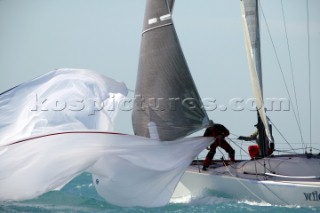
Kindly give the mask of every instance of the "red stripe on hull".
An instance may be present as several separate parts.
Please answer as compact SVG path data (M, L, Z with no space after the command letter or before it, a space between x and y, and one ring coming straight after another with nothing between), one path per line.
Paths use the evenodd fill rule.
M61 132L49 134L37 136L20 140L9 144L5 146L7 146L14 145L20 143L30 141L30 140L42 138L51 136L67 134L85 134L96 133L103 134L120 135L127 135L127 134L111 132L94 131L80 131L78 132Z

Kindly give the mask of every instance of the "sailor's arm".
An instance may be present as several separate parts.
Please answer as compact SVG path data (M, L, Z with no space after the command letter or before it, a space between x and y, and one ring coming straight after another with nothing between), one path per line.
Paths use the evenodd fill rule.
M256 140L256 139L258 135L258 131L257 130L249 136L239 136L238 139L241 140L249 141Z

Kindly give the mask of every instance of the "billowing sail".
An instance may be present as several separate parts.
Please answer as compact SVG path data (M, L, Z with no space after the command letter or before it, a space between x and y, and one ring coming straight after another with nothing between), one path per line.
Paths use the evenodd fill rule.
M37 135L58 132L78 130L93 130L112 131L113 121L118 111L118 107L122 100L127 94L127 88L125 84L99 74L93 71L80 69L63 68L49 72L30 81L21 84L1 94L0 95L0 146L6 145L12 141Z
M203 106L189 70L181 48L179 42L172 20L172 10L174 1L160 0L147 0L142 36L140 57L135 94L135 103L132 116L133 127L136 135L150 137L148 125L152 124L154 132L158 135L157 139L164 140L174 140L190 134L206 126L209 122L207 115L202 107Z
M261 59L259 22L258 9L258 4L257 0L241 0L241 8L243 24L247 54L251 80L252 85L260 118L265 128L265 131L269 141L273 141L272 138L269 127L267 117L265 112L265 108L263 100L262 79Z

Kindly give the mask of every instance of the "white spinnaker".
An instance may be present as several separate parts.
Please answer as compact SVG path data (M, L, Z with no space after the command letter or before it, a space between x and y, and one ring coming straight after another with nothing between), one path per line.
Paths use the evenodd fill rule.
M202 150L212 142L213 138L203 137L194 137L181 139L173 141L158 141L136 136L128 136L129 141L125 141L120 145L123 146L123 150L117 150L99 159L95 165L89 169L93 174L93 180L99 194L111 203L122 206L137 206L154 207L166 205L169 201L181 177L192 161Z
M168 203L176 186L187 167L197 154L212 142L212 138L199 137L167 142L163 141L157 141L142 137L101 132L85 131L87 132L73 132L50 135L25 141L5 147L4 152L0 156L0 200L22 200L31 199L52 190L59 189L76 176L85 171L93 172L94 178L99 178L100 183L96 184L97 192L110 203L121 206L139 206L154 207L164 205Z
M124 83L116 81L110 78L101 75L92 71L79 69L59 69L48 73L16 87L0 95L0 145L5 145L13 141L39 134L47 134L51 132L75 130L84 130L91 129L107 131L111 131L113 127L112 122L117 112L118 105L127 94L127 89Z
M259 27L258 23L257 2L256 0L240 0L243 25L245 38L245 43L250 74L251 81L253 89L254 94L256 99L257 108L261 119L264 125L266 134L269 140L269 141L273 141L271 135L266 114L263 100L262 83L262 76L261 61L260 48Z
M0 165L0 201L6 201L31 199L50 191L60 189L72 179L83 172L88 171L99 177L102 185L96 185L99 193L110 203L121 206L146 206L151 207L164 205L169 202L176 185L189 164L196 155L212 142L211 138L200 137L167 142L153 140L136 136L117 134L105 132L112 129L112 122L116 113L117 105L125 95L127 91L125 85L90 71L69 69L61 69L47 74L17 87L0 95L1 108L0 115L5 122L1 124ZM98 102L104 103L104 107L91 105L80 111L66 109L62 110L53 110L51 103L57 100L67 102L71 98L80 98L89 99L93 98ZM38 110L29 111L35 105L33 93L37 94L39 99L47 98L49 102L38 102Z

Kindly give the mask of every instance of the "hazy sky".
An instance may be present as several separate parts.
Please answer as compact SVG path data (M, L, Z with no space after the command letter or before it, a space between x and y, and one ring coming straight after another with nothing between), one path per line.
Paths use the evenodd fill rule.
M91 69L126 83L129 89L134 90L139 56L139 50L145 1L140 0L0 0L0 92L54 69L63 67ZM225 124L235 135L249 134L254 130L253 126L256 122L256 112L251 110L250 105L244 103L242 111L234 111L233 98L248 100L252 95L243 35L239 0L176 0L173 17L183 50L201 97L216 99L217 109L207 112L212 120ZM307 32L307 17L306 0L283 0L286 23L291 53L304 141L309 144L309 103L308 82L309 74ZM320 90L320 62L319 58L320 44L320 0L309 0L310 38L310 57L312 108L312 144L320 149L320 141L317 133L320 122L320 102L318 94ZM280 0L262 0L261 3L288 87L292 93L292 85L286 39L282 17ZM262 39L262 56L265 98L289 98L286 92L278 63L275 56L271 41L266 30L265 20L261 17ZM297 146L301 146L300 139L292 110L267 112L270 118L288 139ZM120 112L114 131L132 133L131 120L131 112ZM279 144L284 142L274 128L275 139ZM227 106L227 110L223 111L220 105ZM133 96L132 92L128 95Z

